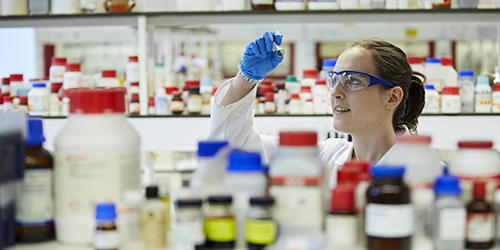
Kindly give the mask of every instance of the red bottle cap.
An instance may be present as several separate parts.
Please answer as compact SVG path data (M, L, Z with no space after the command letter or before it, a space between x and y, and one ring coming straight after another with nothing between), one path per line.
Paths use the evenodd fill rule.
M318 78L318 70L316 69L305 69L307 70L303 70L303 78Z
M14 81L18 82L23 81L23 75L21 74L11 74L10 77L10 82L14 82Z
M7 85L10 83L10 78L2 78L2 84Z
M267 92L266 94L265 92L265 97L267 102L274 102L274 93L272 92Z
M430 144L432 140L431 136L412 135L398 135L396 138L396 142L400 143L409 144Z
M301 92L306 93L311 93L311 86L301 86Z
M442 59L441 57L441 62L442 66L453 66L453 59L449 57L443 57Z
M481 198L485 196L486 192L486 183L483 181L475 181L473 185L473 193L474 197L479 198Z
M6 103L12 103L13 97L9 96L3 96L3 102Z
M62 83L52 83L51 86L51 93L58 93L61 87L62 87Z
M102 70L102 78L116 78L116 70L110 69L106 70Z
M343 168L347 169L351 168L356 170L357 174L357 182L362 181L367 181L371 179L371 177L369 171L370 164L368 161L360 160L352 160L345 163L344 162Z
M266 102L266 98L264 97L259 97L258 99L258 103L265 103Z
M66 72L78 72L82 71L80 69L80 64L78 63L68 63L66 66Z
M51 61L51 65L58 65L63 66L67 63L67 59L63 57L52 57Z
M148 107L154 107L155 105L155 101L154 97L150 97L148 101Z
M291 98L289 99L294 100L300 100L299 94L291 94Z
M410 64L423 64L423 57L421 56L409 56L407 57Z
M316 83L314 84L319 85L326 85L326 80L316 80Z
M133 94L131 94L131 101L134 102L134 101L139 102L139 94L135 93Z
M330 212L337 213L350 213L354 212L355 205L354 200L354 185L350 184L341 184L334 188L331 192Z
M271 78L265 78L261 83L261 85L272 85L273 83L273 79Z
M271 85L260 85L259 88L260 95L264 95L269 92L274 92L274 87Z
M458 143L458 147L461 149L491 149L493 146L493 142L491 141L461 141Z
M458 86L453 87L447 86L448 87L444 87L442 91L442 95L460 95L460 94L459 90L460 91Z
M283 146L316 146L317 144L317 133L313 131L288 131L286 132L280 132L279 137L280 145Z
M125 97L124 99L125 92L121 89L116 88L106 89L93 89L79 88L69 89L68 93L70 100L70 114L93 114L116 113L124 113L126 109L125 106Z
M166 94L171 95L173 95L174 92L179 90L178 87L174 86L168 86L170 87L165 87L166 93Z
M129 56L128 61L129 62L138 62L138 56Z
M500 84L494 84L493 87L493 91L497 92L498 90L500 93Z
M138 87L139 87L139 82L133 82L129 84L131 85L129 86Z
M21 96L19 97L20 105L27 105L28 103L28 97L26 96Z
M187 88L194 87L199 87L200 85L200 80L186 80L185 85L189 87Z

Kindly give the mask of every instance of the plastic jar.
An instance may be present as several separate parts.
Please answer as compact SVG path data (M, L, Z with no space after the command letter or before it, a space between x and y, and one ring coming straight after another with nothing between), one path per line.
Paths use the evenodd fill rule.
M367 250L411 250L411 240L414 229L414 209L411 203L410 194L410 190L403 180L403 175L406 168L402 167L373 166L371 170L373 176L373 180L367 191L366 222Z
M198 148L197 155L199 163L197 170L194 172L190 182L190 187L203 198L223 192L224 188L223 182L220 181L226 173L226 169L223 167L219 167L221 164L216 157L219 151L228 145L228 141L200 141L198 144Z
M97 84L97 87L104 87L109 88L118 87L120 86L120 82L116 79L116 70L102 70L102 76L99 80Z
M339 0L339 3L340 9L359 9L359 1L357 0Z
M442 113L445 114L459 114L461 111L461 105L460 92L459 87L455 86L456 87L444 87L442 93Z
M492 107L491 102L492 94L492 90L489 84L489 78L486 76L478 76L477 79L477 84L475 88L475 112L478 113L490 113Z
M425 85L425 104L422 113L427 114L436 114L440 112L441 101L441 97L439 93L435 90L433 85Z
M301 84L298 82L296 77L294 76L287 76L285 84L285 89L291 94L299 94L301 90Z
M252 9L257 10L270 9L274 9L274 4L273 6L274 0L251 0L251 3Z
M408 60L413 71L417 71L421 73L424 73L424 69L423 58L422 56L407 56Z
M442 72L445 82L444 81L444 86L448 86L453 87L458 86L457 82L458 80L458 74L456 70L454 69L453 64L453 60L452 58L444 57L446 58L441 58L441 63L442 67L441 68Z
M246 1L244 0L222 0L222 10L227 11L244 11L245 9L245 5Z
M270 185L269 192L276 200L275 212L276 218L280 226L280 232L284 234L305 236L306 235L319 235L322 231L323 219L324 215L323 208L323 199L324 195L322 190L323 170L322 164L318 157L317 140L317 132L280 132L279 145L275 161L271 165L269 171L269 179ZM292 211L288 204L295 204Z
M326 85L326 81L324 80L317 80L315 85L314 85L312 90L313 98L312 98L314 106L314 113L317 114L327 114L328 112L330 91Z
M49 69L49 78L50 82L55 83L62 83L63 81L63 76L66 70L66 67L67 59L62 57L52 57L51 61L51 65Z
M209 206L205 214L205 232L207 241L205 247L209 249L234 249L236 237L236 224L233 212L231 207L233 200L231 196L210 196L208 199Z
M127 62L125 67L126 77L126 81L130 83L136 82L140 82L139 71L138 56L131 56L128 58L128 62Z
M51 14L56 14L54 15L61 14L78 14L81 12L80 7L80 0L51 0Z
M289 113L292 114L302 114L301 107L301 103L300 99L299 94L291 94L291 96L289 104Z
M316 69L306 69L308 70L303 70L303 74L302 83L303 86L314 86L318 77L318 70Z
M461 180L461 187L463 191L463 196L464 201L469 201L472 196L472 185L474 181L487 181L487 200L491 201L493 191L496 187L500 177L500 158L496 152L492 150L493 142L489 141L462 141L458 143L459 150L449 162L449 173L460 178ZM474 165L474 168L469 167Z
M172 249L175 250L196 249L203 248L205 240L204 226L203 228L204 219L202 211L202 200L193 198L194 199L178 199L176 203L176 222L174 228L174 240Z
M2 0L1 3L1 8L2 14L3 16L18 15L28 15L28 0Z
M338 10L339 6L339 0L331 0L321 1L313 0L309 0L308 3L308 9L311 10Z
M29 91L28 96L28 112L30 116L48 116L49 112L49 99L50 93L46 88L46 84L44 83L34 83L33 88Z
M66 89L77 88L81 86L81 80L82 74L80 71L80 64L78 63L68 63L66 66L66 71L63 75L63 89Z
M10 84L9 82L10 88L10 96L13 97L18 96L18 90L23 89L24 89L25 86L22 74L11 74L10 77Z
M29 0L29 14L32 15L46 15L49 13L50 9L50 0Z
M300 10L306 10L307 6L307 0L275 0L274 3L275 9L279 11L283 11Z
M474 92L475 87L474 78L474 71L472 70L462 70L459 72L459 76L458 85L460 89L461 105L461 111L465 113L473 113L474 111L474 96L475 96Z
M336 66L337 59L324 59L323 62L322 70L320 71L319 78L321 80L327 80L329 72L334 70L335 64Z
M493 88L492 101L492 113L500 113L500 84L494 84Z
M445 81L441 68L441 63L440 59L436 58L427 58L426 61L425 70L425 74L427 78L427 80L425 84L429 85L433 85L435 89L439 92L441 92L444 87Z
M56 233L58 241L79 244L91 244L94 222L92 214L92 204L96 202L111 202L115 203L119 212L117 223L122 229L119 233L129 231L125 218L132 212L124 200L123 195L125 191L140 189L140 139L138 134L127 122L125 114L126 109L123 90L115 89L71 89L68 94L71 100L70 109L70 115L64 127L56 138L55 146L56 158L55 170L56 198Z

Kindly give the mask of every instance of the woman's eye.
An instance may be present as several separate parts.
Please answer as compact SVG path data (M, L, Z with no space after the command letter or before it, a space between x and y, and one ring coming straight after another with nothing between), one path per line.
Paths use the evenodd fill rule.
M362 83L361 82L360 80L356 78L351 76L352 77L348 77L346 80L346 84L354 85L358 85Z

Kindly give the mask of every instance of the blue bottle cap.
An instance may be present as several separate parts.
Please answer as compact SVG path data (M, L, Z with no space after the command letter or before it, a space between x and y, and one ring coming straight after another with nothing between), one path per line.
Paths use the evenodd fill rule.
M438 178L437 177L434 187L434 191L436 195L459 195L461 194L461 190L459 184L459 178L445 174Z
M337 59L324 59L323 62L323 67L335 67L336 63L337 63Z
M40 146L45 140L45 138L43 134L43 127L42 120L40 119L28 119L27 122L27 131L25 140L25 144L28 146Z
M200 157L211 157L215 155L219 149L220 149L228 145L228 141L200 141L198 144L198 149L197 156Z
M200 79L200 86L212 86L212 78L208 77L204 77Z
M45 88L46 86L46 84L44 83L33 83L33 88Z
M426 63L439 63L440 65L441 61L439 58L438 58L426 58Z
M486 76L478 76L477 79L477 85L483 85L481 84L488 85L489 85L489 78Z
M227 169L228 172L263 172L264 170L261 163L261 157L259 153L248 152L240 151L233 151L229 156L229 165Z
M116 216L116 211L114 203L98 203L97 205L96 203L95 218L98 220L112 220L116 219L117 215Z
M405 169L403 166L373 166L371 169L371 173L373 177L401 177L404 175Z
M425 88L427 90L435 90L434 86L432 85L427 85L426 83Z
M459 71L459 76L466 76L473 77L474 75L474 71L472 70L463 70Z

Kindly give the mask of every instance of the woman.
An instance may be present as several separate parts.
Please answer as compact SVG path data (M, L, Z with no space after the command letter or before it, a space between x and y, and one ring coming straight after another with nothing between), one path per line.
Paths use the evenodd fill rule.
M423 82L425 78L420 72L413 72L404 52L399 48L385 41L371 39L353 43L341 54L333 71L329 73L328 82L331 91L330 98L332 104L335 130L351 134L353 139L352 143L339 139L329 139L320 144L320 159L333 170L330 185L335 185L336 169L347 161L353 159L367 160L375 164L383 159L395 143L396 133L416 132L418 120L424 106L425 96ZM215 103L212 114L209 139L228 140L233 146L248 150L261 152L265 160L272 160L277 149L277 138L261 135L253 125L253 116L252 103L255 98L258 80L263 78L284 59L273 52L273 43L280 45L282 41L282 34L278 31L273 32L267 31L262 37L247 45L237 76L221 85L215 97Z

